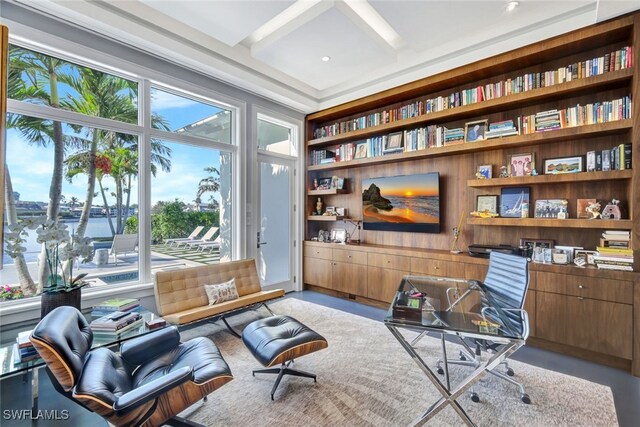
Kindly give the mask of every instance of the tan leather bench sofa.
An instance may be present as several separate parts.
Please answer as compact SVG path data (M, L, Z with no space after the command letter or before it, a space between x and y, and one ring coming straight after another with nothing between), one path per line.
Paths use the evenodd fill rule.
M182 325L213 318L221 318L233 333L237 334L227 323L224 316L232 312L258 304L263 304L268 301L284 296L284 290L280 289L265 291L261 289L254 258L244 260L166 271L156 272L154 287L156 304L158 312L167 322L178 325ZM204 288L205 284L216 284L225 282L235 277L235 284L240 298L210 305Z

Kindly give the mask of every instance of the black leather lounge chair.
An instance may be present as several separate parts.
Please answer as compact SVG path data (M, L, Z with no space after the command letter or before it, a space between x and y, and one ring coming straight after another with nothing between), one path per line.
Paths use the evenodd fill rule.
M196 338L181 344L177 327L165 328L126 342L121 346L119 354L105 347L92 349L93 334L87 321L79 311L72 307L65 306L56 308L41 320L32 333L31 341L47 365L47 370L56 389L64 395L106 419L113 426L195 425L175 416L182 411L233 379L229 368L214 343L206 338Z

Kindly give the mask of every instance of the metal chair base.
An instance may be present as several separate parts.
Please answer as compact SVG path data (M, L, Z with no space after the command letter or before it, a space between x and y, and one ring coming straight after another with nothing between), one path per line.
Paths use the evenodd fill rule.
M276 381L271 391L271 400L274 400L274 395L284 375L289 375L314 379L314 382L318 382L316 376L317 375L295 369L289 368L289 365L294 361L289 361L276 368L270 368L253 370L253 377L257 373L274 374L278 374Z

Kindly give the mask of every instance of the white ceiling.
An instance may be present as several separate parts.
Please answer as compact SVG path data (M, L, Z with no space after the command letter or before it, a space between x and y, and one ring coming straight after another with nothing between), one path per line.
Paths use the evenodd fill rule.
M96 0L13 0L23 4L200 71L304 112L311 112L344 102L594 23L640 8L640 1L586 0L553 1L549 0L521 0L514 12L506 12L506 0L480 1L388 0ZM327 62L320 61L324 55L332 58Z

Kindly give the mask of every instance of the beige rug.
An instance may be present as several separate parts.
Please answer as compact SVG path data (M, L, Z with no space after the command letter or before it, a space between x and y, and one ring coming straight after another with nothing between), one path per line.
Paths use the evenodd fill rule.
M318 382L303 378L285 376L272 402L269 395L276 375L259 375L252 377L251 369L261 367L239 340L217 325L208 325L184 331L183 339L201 335L209 336L220 348L235 377L233 381L211 394L208 401L188 418L209 426L406 426L441 396L382 323L296 299L285 299L269 305L275 313L290 315L316 330L328 340L329 348L296 360L293 367L318 374ZM482 426L607 426L618 425L610 387L516 362L511 362L517 378L523 382L533 402L529 405L521 403L516 387L490 376L484 378L476 389L482 400L474 404L466 395L458 400L475 423ZM418 345L422 357L433 363L439 356L439 339L425 338ZM450 407L439 413L429 425L445 426L462 425L457 415ZM248 312L231 318L230 323L239 328L267 314L263 308L257 312ZM468 368L451 366L454 384L461 371ZM457 346L452 344L447 347L450 354L455 354ZM414 336L413 332L407 332L408 337Z

